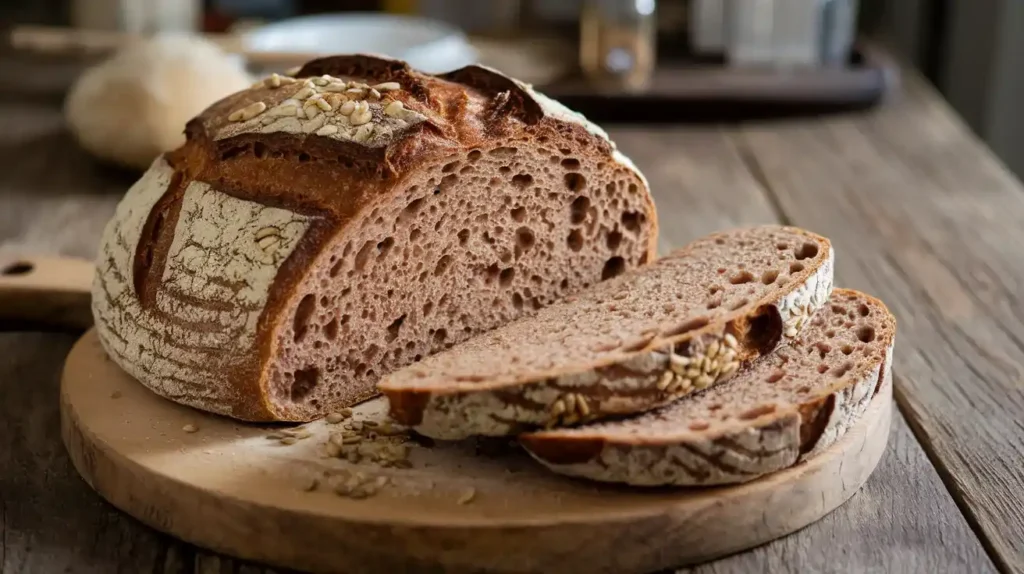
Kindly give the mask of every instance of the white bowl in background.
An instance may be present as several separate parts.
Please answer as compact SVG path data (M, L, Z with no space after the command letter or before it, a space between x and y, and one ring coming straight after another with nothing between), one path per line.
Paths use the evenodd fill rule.
M416 17L370 13L347 13L306 16L282 20L244 32L242 38L245 48L250 51L284 52L333 54L366 53L385 55L406 61L413 67L428 73L442 73L477 62L478 55L460 29L436 20Z

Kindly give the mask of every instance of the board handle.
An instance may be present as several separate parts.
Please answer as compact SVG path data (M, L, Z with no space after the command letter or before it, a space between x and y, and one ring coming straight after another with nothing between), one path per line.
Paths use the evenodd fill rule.
M39 329L61 329L86 330L93 324L91 310L91 286L95 269L92 262L78 258L45 256L15 257L0 255L0 327L4 330Z

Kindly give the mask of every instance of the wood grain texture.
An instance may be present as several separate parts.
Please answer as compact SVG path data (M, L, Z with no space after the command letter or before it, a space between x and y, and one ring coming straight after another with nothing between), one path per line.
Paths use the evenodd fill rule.
M74 473L59 439L57 374L74 337L58 334L0 334L0 474L0 572L7 574L93 573L270 574L278 571L218 556L156 533L104 503ZM0 140L0 251L50 253L92 257L104 224L134 176L94 165L61 128L59 88L67 87L69 71L5 58L0 71ZM916 572L921 564L972 564L971 572L989 570L977 542L945 491L939 489L936 473L897 416L888 454L863 492L827 518L791 536L757 549L747 563L743 554L708 565L712 572L739 574L752 571L811 571L787 565L823 565L822 572L870 571L874 549L892 555L887 572ZM776 221L771 201L744 167L732 129L706 128L615 128L610 134L650 178L662 217L662 251L712 231L734 225ZM903 148L917 148L918 173L907 176L892 192L897 193L929 177L930 164L952 160L947 152L931 158L928 151L954 145L967 136L961 125L952 131L921 123L901 122L888 132ZM959 162L965 178L1000 172L990 159L981 163ZM903 520L899 527L884 535L885 525L846 517L857 515ZM841 235L842 220L804 223L833 236ZM835 204L829 187L816 183L809 200ZM798 180L821 172L794 161L788 177ZM904 112L933 101L913 92L899 105ZM896 357L907 352L908 318L900 312L901 342ZM940 108L935 126L949 126L948 111ZM892 292L877 294L900 313ZM861 159L854 164L868 176L873 163ZM841 270L847 249L858 243L847 239L839 258ZM850 287L867 286L855 276L846 278ZM785 124L766 124L764 129L785 131ZM924 287L912 282L911 294ZM876 516L876 508L893 510ZM897 361L897 374L907 362Z
M993 559L1003 571L1024 572L1024 473L1021 469L1024 458L1024 306L1018 293L1024 281L1024 265L1020 253L1024 200L1020 182L1005 170L922 81L908 75L906 98L868 116L750 128L734 137L746 151L748 163L793 223L827 231L837 248L837 284L867 291L883 299L898 318L901 342L896 351L897 397L905 414L969 520L980 531Z

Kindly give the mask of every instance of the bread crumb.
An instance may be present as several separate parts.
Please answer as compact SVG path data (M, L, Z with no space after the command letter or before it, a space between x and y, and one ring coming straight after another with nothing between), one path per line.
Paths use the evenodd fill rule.
M122 395L121 391L113 391L110 396L113 399L118 399L122 397Z
M190 424L183 425L182 430L187 433L194 433L198 432L199 428L195 425L190 423Z

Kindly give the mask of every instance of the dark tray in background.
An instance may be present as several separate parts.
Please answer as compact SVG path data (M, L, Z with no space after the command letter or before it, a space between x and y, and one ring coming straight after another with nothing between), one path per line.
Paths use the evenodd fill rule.
M721 62L684 63L660 62L648 88L639 92L600 91L578 76L556 81L538 89L598 123L630 122L703 123L806 116L862 110L878 104L897 88L899 81L898 67L876 51L859 45L854 51L848 66L843 68L797 69L786 71L770 69L738 69L725 67Z

